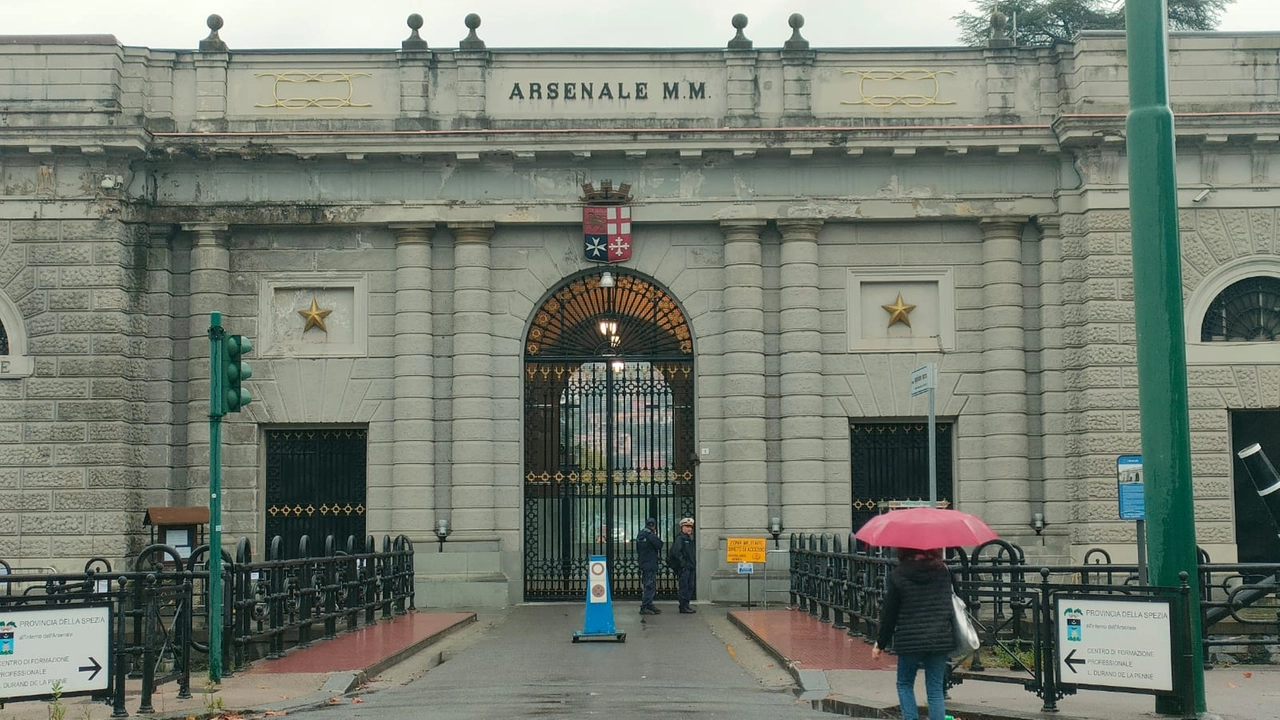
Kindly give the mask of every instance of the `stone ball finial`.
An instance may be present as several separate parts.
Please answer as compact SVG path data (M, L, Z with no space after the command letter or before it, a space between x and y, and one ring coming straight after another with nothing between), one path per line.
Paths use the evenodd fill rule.
M784 49L791 50L809 50L809 42L801 35L800 31L804 24L804 17L799 13L794 13L788 17L788 24L793 30L791 37L784 44Z
M214 14L210 14L206 20L206 24L210 31L209 35L199 42L199 50L203 52L227 52L227 45L220 39L218 32L224 25L223 19L220 15Z
M481 17L475 13L471 13L465 16L464 21L465 26L469 29L469 34L460 44L460 48L466 50L482 50L486 48L484 41L479 38L476 31L481 25Z
M998 36L1004 36L1008 21L1008 17L1002 12L996 11L992 16L991 24L993 33Z
M424 26L424 20L420 14L414 13L408 16L406 23L411 30L410 36L402 42L402 51L424 51L429 48L425 40L420 37L419 30Z
M728 43L728 49L749 49L753 47L752 41L746 37L743 31L748 23L748 18L745 14L737 13L731 19L732 26L736 29L736 34Z
M1008 17L1000 11L995 11L991 18L991 31L988 43L988 47L1011 47L1015 44L1015 40L1008 35Z

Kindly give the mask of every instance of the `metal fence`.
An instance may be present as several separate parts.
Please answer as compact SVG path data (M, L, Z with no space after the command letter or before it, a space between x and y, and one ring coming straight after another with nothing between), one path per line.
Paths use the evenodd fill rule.
M1114 563L1102 549L1089 550L1082 565L1030 567L1021 548L998 539L974 549L971 555L959 550L949 561L957 588L979 630L983 648L949 670L949 686L968 679L1021 684L1043 700L1043 711L1057 711L1057 701L1075 692L1057 677L1055 599L1064 595L1168 598L1176 614L1185 612L1191 592L1199 595L1204 666L1228 657L1234 662L1271 660L1267 649L1280 643L1280 564L1216 564L1201 550L1197 578L1187 578L1181 587L1155 587L1138 584L1138 565ZM886 577L897 561L881 551L859 552L851 535L791 535L789 602L795 607L838 629L873 642L879 629ZM1191 662L1191 641L1175 632L1174 663ZM1189 626L1190 616L1174 626Z
M387 537L379 551L371 535L362 542L351 536L341 548L332 536L325 539L323 553L313 556L309 537L302 537L296 559L284 559L282 539L274 538L266 560L254 561L248 539L239 540L234 558L223 549L223 637L223 665L230 673L247 668L254 659L279 657L289 649L405 614L414 608L414 549L407 536ZM110 677L107 689L96 697L112 704L112 717L126 717L125 688L128 678L141 679L140 713L153 713L152 697L158 684L177 682L179 698L189 698L193 664L207 661L209 627L207 545L198 547L185 559L171 546L151 545L134 558L132 570L117 572L105 558L92 558L80 573L58 573L42 567L35 572L0 561L0 611L11 608L53 609L77 605L109 605L112 610Z

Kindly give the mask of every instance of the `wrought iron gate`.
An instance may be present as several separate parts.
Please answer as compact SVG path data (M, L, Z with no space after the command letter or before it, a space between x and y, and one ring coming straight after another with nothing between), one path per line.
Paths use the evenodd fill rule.
M365 536L367 433L365 429L269 429L265 431L266 453L266 538L283 537L286 556L296 557L299 537L310 535L312 555L322 551L325 537L332 534L340 548L345 548L348 537L354 535L361 544Z
M549 298L537 312L526 342L525 387L525 600L579 600L585 596L587 561L591 555L605 555L609 560L613 597L638 599L641 589L635 539L648 517L657 518L660 536L670 543L679 518L694 515L693 378L692 346L687 323L672 298L648 281L615 268L615 286L601 287L599 272L577 277ZM675 578L664 570L659 573L659 597L675 597Z
M890 501L906 502L927 501L929 497L928 424L923 422L870 422L850 421L851 442L852 527L855 532L873 516L883 511ZM936 422L937 495L939 504L953 501L952 445L953 424L949 422Z

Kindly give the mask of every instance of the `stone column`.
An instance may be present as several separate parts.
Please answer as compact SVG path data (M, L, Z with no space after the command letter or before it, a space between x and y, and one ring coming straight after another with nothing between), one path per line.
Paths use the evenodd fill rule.
M777 224L782 236L780 271L780 355L781 507L784 527L819 531L831 526L826 509L824 454L823 377L817 234L822 226L822 220L780 220Z
M495 528L495 486L493 428L493 342L490 310L492 222L449 223L455 242L454 283L452 430L451 478L452 524L455 533L461 535L490 534Z
M209 499L194 490L208 487L209 436L208 427L210 350L208 336L210 312L219 311L224 314L223 325L235 320L227 315L229 308L229 274L228 225L212 223L183 224L182 229L192 234L189 277L188 334L188 380L186 389L188 492L187 505L205 505Z
M980 221L983 251L983 415L984 478L964 478L985 485L984 517L993 525L1003 525L1013 534L1027 530L1031 513L1028 451L1027 384L1024 331L1025 325L1022 274L1022 233L1026 218L998 217Z
M413 536L429 532L434 525L434 515L439 499L435 497L434 434L435 404L430 235L435 226L431 223L418 224L395 224L391 226L396 238L394 385L392 449L393 465L389 513L391 535L405 533Z
M723 384L723 474L726 484L723 495L724 531L760 533L767 527L768 501L765 437L765 408L763 281L760 235L765 220L730 220L720 223L725 239L725 258Z

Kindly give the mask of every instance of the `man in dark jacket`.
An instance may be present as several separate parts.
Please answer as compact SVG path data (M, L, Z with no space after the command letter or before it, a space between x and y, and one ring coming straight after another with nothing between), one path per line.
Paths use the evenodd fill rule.
M653 517L646 519L645 528L640 531L636 537L638 562L641 571L642 591L642 600L639 614L646 615L654 615L662 613L654 604L656 589L656 576L664 542L658 535L656 531L657 521Z
M678 590L679 612L683 614L689 614L697 612L689 605L694 593L694 587L696 575L696 547L692 534L694 526L694 519L686 517L680 521L680 533L673 541L673 548L669 561L678 578Z
M897 687L903 720L918 720L919 716L914 687L918 669L924 667L929 720L945 720L944 677L949 654L955 648L951 574L942 559L942 550L920 550L900 548L898 552L900 563L886 578L886 592L881 614L879 632L871 657L878 658L891 639L897 658Z

